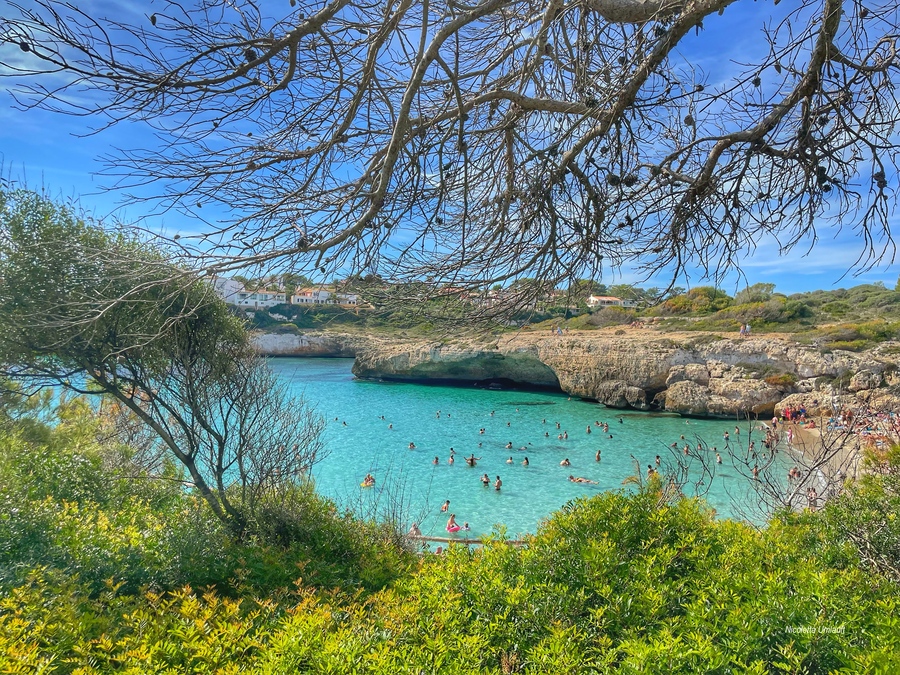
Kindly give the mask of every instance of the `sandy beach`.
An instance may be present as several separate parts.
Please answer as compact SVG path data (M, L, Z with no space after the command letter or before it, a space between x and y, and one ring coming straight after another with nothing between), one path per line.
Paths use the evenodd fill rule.
M794 437L791 447L796 451L802 452L806 460L811 463L823 462L819 469L833 475L842 472L847 476L858 477L861 468L863 455L859 437L852 432L827 430L828 418L821 417L816 420L816 428L811 429L796 423L784 422L782 429L793 428Z

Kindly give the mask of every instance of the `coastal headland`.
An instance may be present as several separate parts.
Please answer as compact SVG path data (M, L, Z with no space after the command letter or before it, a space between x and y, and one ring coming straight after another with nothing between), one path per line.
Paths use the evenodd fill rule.
M471 386L497 385L550 388L620 409L673 412L687 416L732 418L746 415L769 417L786 406L803 406L812 414L829 414L835 408L900 406L892 390L900 381L900 342L884 342L866 351L823 350L775 333L744 338L697 332L661 333L646 329L611 329L576 331L561 335L525 330L484 339L463 337L435 340L318 331L299 334L254 333L254 342L260 353L270 356L327 356L356 357L352 373L361 378Z

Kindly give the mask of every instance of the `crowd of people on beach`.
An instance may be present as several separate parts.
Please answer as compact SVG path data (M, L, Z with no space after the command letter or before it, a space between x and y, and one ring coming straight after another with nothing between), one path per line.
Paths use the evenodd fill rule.
M892 411L869 408L854 410L846 406L828 419L827 426L828 431L846 432L854 435L864 444L878 448L898 442L900 438L900 417Z

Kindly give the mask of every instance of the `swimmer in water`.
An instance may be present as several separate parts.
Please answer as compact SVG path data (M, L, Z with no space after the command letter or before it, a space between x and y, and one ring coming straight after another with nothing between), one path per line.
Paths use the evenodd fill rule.
M512 464L513 462L513 458L510 456L506 462L508 464Z
M597 484L597 482L583 477L576 477L571 474L568 478L569 481L577 483L584 483Z
M590 425L589 424L586 428L586 432L587 434L591 434L592 432Z
M452 465L455 461L454 456L451 454L448 459L448 464Z
M505 449L512 449L513 445L511 441L507 443L505 447L507 448Z
M464 524L461 531L470 531L470 527L468 522L464 522Z
M601 460L601 450L598 449L595 455L595 461L600 462Z
M366 486L371 486L375 485L375 479L371 474L367 474L364 480L363 481L363 485Z
M447 512L449 508L450 502L448 498L442 505L440 509L441 512Z
M566 440L568 439L568 435L566 430L563 434L563 438Z
M655 462L657 466L659 466L661 462L661 459L659 455L658 454L655 458Z
M436 456L433 461L434 466L439 464L439 458Z
M716 463L721 465L722 461L721 457L719 453L716 453Z
M523 459L522 464L524 466L529 466L529 461L527 456Z
M416 445L412 442L410 442L408 448L409 449L411 450L416 449Z
M560 462L560 466L570 466L570 460L567 458Z
M393 429L393 427L392 423L390 424L389 424L388 428L391 429Z
M497 476L494 484L495 490L500 491L500 490L502 486L502 482L499 476Z
M476 466L476 462L482 459L481 457L476 458L473 453L469 456L471 457L466 457L464 458L466 462L470 467L474 467Z
M544 436L547 437L549 437L549 432L545 432Z
M490 483L489 475L485 473L481 478L481 483L482 481L483 486L487 487Z

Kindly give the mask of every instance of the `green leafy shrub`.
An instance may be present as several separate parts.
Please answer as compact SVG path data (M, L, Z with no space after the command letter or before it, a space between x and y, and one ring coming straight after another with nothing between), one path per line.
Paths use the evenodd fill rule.
M601 309L593 312L586 317L586 322L592 326L602 327L627 324L632 323L636 318L636 312L620 307L605 307Z
M301 331L296 324L290 323L283 323L273 328L271 332L278 334L290 334L297 335L301 334Z
M278 534L262 542L218 538L196 522L206 504L179 489L112 480L98 486L89 478L98 466L110 471L108 457L98 464L89 459L105 450L76 416L48 431L51 446L64 456L86 456L73 483L50 480L20 468L17 461L36 441L21 445L15 429L2 429L0 476L5 497L0 515L0 556L17 571L4 577L0 602L0 672L346 673L486 672L490 673L671 672L896 672L900 666L899 508L900 451L892 449L870 458L871 473L818 513L781 513L764 528L718 519L700 499L663 499L659 480L634 493L605 493L572 501L546 520L522 546L508 546L501 530L478 551L452 545L442 556L426 554L415 567L381 529L339 513L305 484L261 516ZM199 543L206 540L202 555L217 559L201 574L199 560L174 554ZM20 532L9 524L32 522L29 537L43 537L43 547L19 547Z
M768 384L774 387L788 389L793 387L797 382L797 376L792 373L782 373L775 375L770 375L764 378L764 381Z

